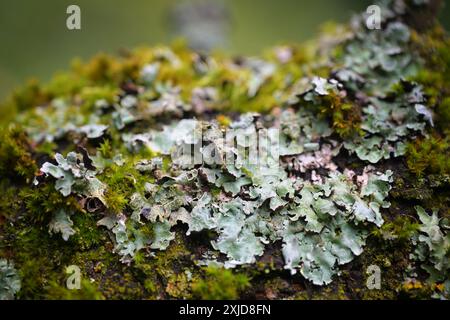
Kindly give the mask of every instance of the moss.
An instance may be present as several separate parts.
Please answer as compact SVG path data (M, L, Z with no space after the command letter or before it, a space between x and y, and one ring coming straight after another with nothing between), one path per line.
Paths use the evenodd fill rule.
M169 278L165 290L168 295L173 298L182 299L188 299L192 296L190 292L191 288L190 282L186 273L181 273L179 274L175 274L170 277Z
M408 242L414 234L418 231L419 225L416 220L409 216L405 215L400 215L395 217L393 221L386 222L380 229L376 229L373 231L373 235L380 238L392 240L393 239L403 242Z
M429 104L433 106L436 113L436 120L438 129L442 132L446 132L447 136L449 129L448 124L450 120L450 105L449 101L450 97L450 41L441 26L437 25L425 32L419 33L415 32L412 36L413 44L414 48L418 51L425 61L425 65L412 80L416 81L424 86L424 90L428 97Z
M50 282L46 289L47 292L44 299L55 300L104 300L105 298L101 292L100 293L98 287L95 283L91 283L88 279L82 279L80 285L80 289L70 289L54 281Z
M332 108L333 112L332 115L332 119L333 126L339 135L344 138L349 137L355 134L359 134L360 130L360 120L359 108L349 103L342 103L344 104L333 106Z
M420 177L426 174L435 174L446 175L450 174L450 145L447 138L443 139L435 136L432 136L426 139L419 139L409 144L407 148L407 163L410 170L418 176Z
M427 179L421 178L416 178L414 174L413 178L404 176L399 178L395 180L394 188L391 193L391 197L406 200L416 200L425 201L430 199L433 195L433 191L428 184Z
M30 79L22 88L18 89L12 94L7 103L10 105L13 110L20 112L36 107L34 106L44 105L49 101L50 97L48 93L40 84L38 80L34 79Z
M387 221L380 230L375 228L367 240L364 252L352 262L345 267L340 274L330 285L322 287L313 286L307 283L303 288L296 289L298 292L292 295L293 298L303 300L343 300L352 299L375 300L389 300L401 298L413 298L413 296L407 296L403 290L405 273L411 263L410 258L410 253L412 249L410 238L417 231L417 224L414 218L406 215L399 215L394 217L392 221ZM379 266L381 273L381 289L368 289L367 284L368 278L370 274L366 272L370 266ZM269 280L268 285L274 282Z
M319 107L312 103L309 107L313 109L321 116L329 120L337 134L344 138L348 138L354 135L360 134L361 130L360 128L361 122L361 112L359 106L346 100L335 93L331 93L320 98Z
M93 112L95 112L96 104L97 101L105 101L108 105L112 105L116 101L119 90L113 86L106 85L104 86L95 86L83 87L80 91L79 95L77 96L81 101L80 111L88 116Z
M111 141L109 139L105 139L100 145L97 150L99 151L101 156L106 159L110 159L113 158L114 155L113 150L111 145Z
M365 250L352 268L356 267L362 271L362 277L355 292L360 299L377 299L385 300L397 299L399 291L403 283L403 277L402 277L410 264L410 253L412 249L411 241L407 241L407 236L413 233L416 227L414 222L411 218L399 216L391 222L388 222L384 228L385 231L375 232L368 239ZM369 276L366 271L372 265L378 266L381 271L381 289L369 289L366 284ZM386 233L394 234L394 237L386 237Z
M238 299L240 292L244 290L250 286L250 282L247 276L243 274L235 273L233 271L212 267L208 267L205 271L205 277L197 281L192 284L193 295L197 298L205 300L223 300Z
M7 181L0 180L0 191L1 195L0 202L0 227L5 219L10 220L14 220L15 217L19 215L22 209L23 204L22 200L18 195L21 189L16 187L11 186Z
M70 243L74 244L78 250L84 251L98 246L102 245L106 239L106 235L103 230L98 228L97 223L98 217L97 219L91 214L83 212L79 212L71 217L74 224L74 228L76 232L74 236L70 238Z
M131 269L121 263L118 256L112 252L113 243L103 241L101 246L94 246L88 250L82 252L79 247L76 252L71 256L70 261L67 265L75 265L79 266L82 272L82 278L89 281L98 288L98 292L106 299L136 299L144 297L144 289L142 284L138 281L136 276ZM65 280L65 278L58 283Z
M62 72L55 75L51 80L49 84L45 86L45 91L49 97L69 97L78 94L86 84L86 81L80 77L74 74L66 72Z
M342 283L340 284L326 287L322 290L311 293L304 292L295 296L295 300L347 300L349 299L346 293L348 288Z
M38 187L27 187L21 189L18 195L22 200L29 219L34 222L41 223L48 223L52 213L53 213L62 208L68 212L73 211L83 211L79 203L74 196L65 197L58 191L55 188L52 184L48 183L47 184L43 184Z
M167 295L174 298L191 298L191 289L190 284L191 278L197 278L197 272L186 263L193 260L194 258L186 246L186 240L181 236L177 234L175 239L165 251L156 252L154 257L150 257L142 252L138 252L135 257L135 266L142 274L140 277L151 297L156 298L161 298Z
M113 57L103 53L99 53L86 64L84 64L80 61L73 61L73 68L76 73L86 78L93 83L99 83L103 84L114 83L119 80L118 78L119 70L120 66L117 60Z
M37 167L35 161L32 157L31 151L31 147L25 134L22 129L14 125L10 125L9 127L0 131L0 175L1 179L7 178L11 179L16 183L20 181L19 179L28 183L32 181L34 175L37 171Z
M22 280L22 287L19 293L19 298L30 299L41 299L45 298L45 287L53 280L60 279L64 273L62 266L68 263L72 248L66 244L51 238L46 229L35 228L27 226L23 226L23 222L10 225L4 229L9 238L5 242L2 251L8 254L13 247L12 255Z
M102 293L106 299L123 300L130 300L141 299L145 297L144 288L142 284L137 280L132 272L124 270L123 268L119 268L115 270L112 270L107 274L99 280L99 287Z
M142 174L135 169L134 165L135 161L134 158L130 158L125 164L120 166L116 164L113 164L105 168L104 172L99 177L100 180L108 186L108 188L105 194L105 198L107 206L113 213L121 213L128 204L133 193L138 192L143 192L145 183L152 181L152 177ZM109 153L105 148L108 146L102 145L103 152Z
M18 297L25 299L135 299L143 297L144 289L130 269L119 261L119 257L111 252L112 243L107 241L106 232L96 228L94 218L79 214L72 216L77 233L66 242L61 239L59 235L50 236L46 228L39 228L25 227L21 225L12 225L4 231L8 235L7 246L0 250L2 254L9 254L11 248L15 248L11 253L18 269L22 280L22 288ZM75 265L80 267L82 273L81 278L81 290L70 290L66 288L67 275L64 269L70 265Z
M432 297L434 293L441 291L441 286L434 284L425 283L419 280L411 280L409 281L405 281L399 289L399 295L405 298L417 300L428 300L431 295Z
M128 204L128 201L125 194L115 190L111 188L109 188L106 192L104 197L109 209L113 212L118 213L122 212L127 204Z
M155 284L155 282L151 279L145 279L144 282L144 287L147 292L152 296L156 296L158 289L158 288Z
M220 125L224 127L228 127L231 123L231 119L228 117L224 115L218 115L216 118L216 119Z

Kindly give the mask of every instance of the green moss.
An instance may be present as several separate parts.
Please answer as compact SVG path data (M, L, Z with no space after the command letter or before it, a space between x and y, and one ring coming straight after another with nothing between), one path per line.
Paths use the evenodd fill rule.
M197 272L185 263L194 259L186 245L186 240L181 236L177 234L175 239L165 251L156 252L154 257L150 257L142 252L138 252L135 257L135 268L141 273L140 278L146 289L152 298L162 298L166 293L169 297L176 298L191 298L191 288L190 283L192 279L198 278Z
M24 87L16 90L11 96L8 102L12 109L19 112L33 108L40 105L43 105L49 101L49 95L46 91L39 83L36 79L30 79Z
M65 286L61 285L54 281L50 282L46 289L47 292L44 299L55 300L104 300L105 298L101 292L99 291L98 287L95 283L91 283L88 279L82 279L80 285L80 289L69 289Z
M136 279L132 271L120 262L118 256L112 253L112 243L108 241L105 230L96 228L95 223L95 218L86 214L78 213L72 216L77 233L67 241L62 240L59 235L50 235L45 227L41 228L25 226L23 222L4 227L4 232L10 236L0 249L0 255L10 255L10 249L15 248L11 253L22 280L22 288L17 297L27 299L137 299L143 296L143 287ZM70 290L66 288L67 275L64 269L71 264L80 267L82 273L81 290Z
M448 135L449 128L448 124L450 120L450 105L449 101L450 97L450 41L442 27L437 25L424 33L413 33L413 45L421 55L425 62L425 67L418 71L418 75L411 80L416 81L424 86L424 90L428 97L429 104L433 106L436 113L436 122L439 129Z
M447 136L447 138L450 133L449 125L450 119L450 93L444 98L443 98L439 105L437 107L437 111L438 117L437 122L441 130L444 131ZM450 90L450 80L447 84L449 88L448 90Z
M125 194L119 192L113 189L109 188L106 192L104 197L109 209L113 212L118 213L122 212L127 204L128 204L128 200Z
M340 105L333 106L332 120L333 126L338 134L343 138L351 136L355 134L359 134L360 130L360 120L359 108L349 103L344 103Z
M81 61L73 61L73 68L76 73L86 78L93 83L97 83L106 84L117 81L117 75L119 70L119 65L117 60L111 56L106 54L102 53L98 54L86 64L82 64Z
M18 195L23 202L28 218L32 221L40 223L44 222L48 223L53 213L62 208L64 208L67 212L72 211L82 211L80 205L74 196L65 197L58 191L55 188L51 183L41 184L39 187L26 187L21 189Z
M81 108L82 112L88 115L95 111L95 105L97 101L104 101L110 105L114 103L118 94L118 89L112 86L106 86L86 87L82 88L80 91L79 97L82 102Z
M108 186L108 188L105 194L105 199L109 210L116 213L121 213L128 204L133 193L138 192L143 192L145 183L153 181L153 177L142 174L135 169L135 162L134 157L130 157L125 163L126 164L120 166L116 164L113 164L105 168L104 172L99 177L100 180ZM102 144L101 149L101 153L108 153L108 145Z
M37 167L35 161L32 157L31 150L28 140L24 132L19 127L12 125L7 128L0 131L0 175L1 179L7 178L12 179L15 183L19 182L18 179L24 180L29 183L33 180L34 175L37 171Z
M0 180L0 191L1 195L0 202L0 227L4 219L11 220L20 214L23 205L22 200L18 195L20 189L16 187L11 186L8 182L4 180Z
M109 139L105 139L100 145L100 146L97 150L99 151L101 156L106 159L110 159L113 158L114 155L113 150L111 145L111 141Z
M123 300L130 300L141 299L146 297L151 298L151 297L146 296L143 285L138 281L133 273L122 268L118 268L109 271L106 275L99 279L99 287L102 293L106 299Z
M326 287L319 291L309 293L305 291L295 296L295 300L347 300L349 299L346 293L347 291L345 284L341 283L336 285Z
M211 267L208 267L205 272L205 277L193 283L192 286L193 293L195 297L205 300L223 300L238 299L240 292L241 292L250 286L250 281L246 275L237 273L233 273L233 271L229 270Z
M415 224L410 218L400 216L392 222L388 222L386 227L384 228L385 232L374 232L366 244L366 248L361 257L357 259L356 266L361 272L363 276L359 285L355 292L358 297L362 299L379 299L384 300L389 299L396 299L399 291L403 283L403 276L410 263L411 242L406 240L406 236L414 232ZM378 266L381 271L381 289L370 289L366 286L369 275L365 272L372 265ZM386 237L387 233L396 235L394 237Z
M407 148L407 163L410 170L418 176L422 176L425 174L450 174L450 145L447 138L444 139L433 136L426 139L419 139L409 144Z
M62 243L63 241L55 241L55 239L51 238L46 229L35 228L27 226L24 226L22 222L5 227L5 231L11 239L5 242L2 251L7 252L13 248L13 258L18 269L22 282L22 287L19 293L19 298L30 299L43 299L45 296L45 287L50 281L60 279L64 273L62 266L68 263L72 248Z
M328 95L320 97L318 104L318 108L316 104L310 104L309 107L316 111L319 115L321 117L328 119L336 133L343 138L348 138L354 135L360 134L361 114L359 106L349 102L335 93L331 93Z
M121 263L118 256L112 252L113 243L103 241L101 246L94 246L90 249L86 251L82 251L78 248L76 253L72 254L69 265L78 265L82 271L82 278L92 282L105 299L136 299L144 297L144 288L138 280L132 269ZM60 283L66 279L65 277Z
M69 97L78 94L86 84L85 80L73 74L69 73L57 73L51 80L49 84L45 86L45 91L49 97Z
M98 217L97 219L91 214L83 212L79 212L71 217L74 224L74 228L76 232L75 235L70 238L70 242L76 245L77 249L82 251L86 250L102 245L106 239L106 234L103 229L98 228L97 223Z
M395 217L393 221L387 222L379 229L375 229L373 232L373 235L385 239L393 239L404 242L410 241L411 237L418 231L419 225L416 220L406 215L400 215Z
M179 299L189 299L191 296L191 286L190 282L186 273L178 273L180 274L175 274L170 277L169 277L166 288L165 289L166 293L171 297Z

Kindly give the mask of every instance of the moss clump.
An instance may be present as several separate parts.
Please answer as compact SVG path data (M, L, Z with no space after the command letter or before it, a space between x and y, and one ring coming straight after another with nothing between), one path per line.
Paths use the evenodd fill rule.
M168 282L166 287L165 290L167 294L171 297L181 299L186 299L191 297L191 287L188 274L184 273L179 273L181 274L175 274L168 278Z
M426 174L433 174L446 175L450 174L450 145L447 138L443 139L432 135L429 139L419 139L409 144L407 148L407 164L410 170L418 176L420 177Z
M97 221L95 216L83 212L79 212L72 217L75 227L76 234L69 240L81 251L91 249L102 245L106 239L106 234L99 229L97 225Z
M9 104L13 110L20 112L32 108L37 105L42 105L49 101L50 95L41 85L36 79L32 79L23 87L15 91L12 95L10 99Z
M422 33L414 33L412 38L414 46L420 53L425 62L425 67L419 70L418 74L412 80L416 81L424 86L424 90L428 97L430 104L434 106L434 110L436 113L436 120L438 128L443 131L448 135L449 128L448 124L450 120L450 45L450 41L447 36L445 30L439 25L435 25L434 27Z
M317 291L309 294L305 292L294 297L297 300L348 300L347 292L345 284L342 283L338 285L329 286L320 291Z
M64 286L54 281L50 282L46 289L48 293L45 295L45 299L54 300L104 300L105 298L99 290L97 285L91 282L87 279L82 279L80 285L80 289L68 289Z
M137 253L135 257L135 268L138 273L138 277L143 284L146 291L150 298L156 299L167 298L182 298L186 299L191 298L192 294L191 289L191 282L198 277L198 270L191 268L188 262L194 258L186 245L186 241L182 236L177 235L174 241L166 250L156 253L154 257L149 256L141 252Z
M38 188L34 187L29 187L21 188L17 196L21 199L27 216L31 221L39 223L48 223L52 213L56 212L59 209L64 209L68 211L74 210L79 211L83 210L76 198L72 196L66 197L62 196L55 188L52 184L45 184Z
M445 32L442 27L436 24L425 32L419 33L413 32L412 37L413 47L419 51L425 62L425 65L412 80L417 82L424 86L424 91L427 96L429 102L434 108L436 127L431 136L425 139L419 139L408 145L407 154L407 162L408 166L412 172L419 176L426 174L449 174L450 166L449 156L450 152L448 137L449 137L450 105L450 42Z
M416 220L406 215L402 215L394 218L394 220L386 223L379 229L375 229L372 234L375 236L387 240L393 240L400 241L404 243L410 241L411 237L418 231L419 225Z
M17 184L17 179L21 179L29 183L32 179L37 171L36 163L31 154L31 147L23 130L13 124L8 127L0 130L0 177L12 179Z
M320 115L318 116L328 119L336 133L342 138L349 138L354 135L357 135L361 133L361 111L359 106L342 97L337 93L334 92L322 97L316 102L309 107L315 110Z
M47 230L25 226L23 222L3 227L4 232L10 236L4 240L3 245L0 249L1 254L8 255L10 251L14 249L14 257L22 283L22 287L18 297L24 299L44 299L46 294L46 287L50 281L60 279L64 276L64 272L63 265L68 265L72 249L71 247L50 237Z
M360 259L361 265L356 264L363 272L363 276L360 281L360 285L354 291L359 299L389 300L398 298L398 293L399 289L402 285L403 281L401 276L407 268L409 264L409 254L411 251L411 245L404 239L399 237L395 239L385 240L384 238L372 237L369 241L367 250L362 255ZM366 285L370 275L367 272L371 266L376 266L380 268L381 284L381 289L370 288Z
M205 277L193 283L192 286L193 295L197 298L207 300L223 300L238 299L240 292L244 290L250 286L250 282L247 276L243 274L234 273L230 270L225 270L220 268L208 267L205 272Z

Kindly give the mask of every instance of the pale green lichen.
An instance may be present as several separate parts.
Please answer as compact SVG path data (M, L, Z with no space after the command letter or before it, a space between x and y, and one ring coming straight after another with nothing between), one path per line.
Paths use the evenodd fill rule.
M75 230L71 227L73 227L73 222L70 218L70 214L66 213L63 209L60 209L59 211L55 213L50 222L49 227L49 233L61 233L63 239L66 241L73 235L75 234Z
M0 300L13 300L16 294L20 290L21 286L21 282L16 270L14 267L13 263L5 259L0 259Z
M434 283L439 282L448 281L448 277L450 273L450 237L448 221L443 221L439 218L437 210L430 215L421 207L417 205L416 211L421 223L419 226L419 234L416 240L417 244L417 247L415 251L415 258L421 263L421 267L425 269L429 274L429 280Z

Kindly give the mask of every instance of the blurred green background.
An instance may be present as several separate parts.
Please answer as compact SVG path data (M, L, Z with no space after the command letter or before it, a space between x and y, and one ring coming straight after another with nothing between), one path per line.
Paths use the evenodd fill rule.
M150 45L169 42L176 37L184 34L194 22L203 32L209 30L221 32L223 25L217 30L201 22L197 15L192 16L184 7L180 7L181 0L38 0L16 0L12 1L0 0L0 100L4 98L8 92L28 78L33 77L46 81L56 72L67 68L74 57L87 58L100 51L112 53L116 52L121 48L130 48L141 45ZM363 10L374 1L357 0L201 0L216 4L226 9L226 24L223 49L231 53L256 54L266 47L285 42L299 42L314 37L320 25L329 20L344 22L354 13ZM71 4L80 5L82 30L70 31L66 28L66 7ZM222 16L211 14L210 19L212 24L222 21ZM441 17L450 17L448 6ZM450 21L443 20L448 29Z

